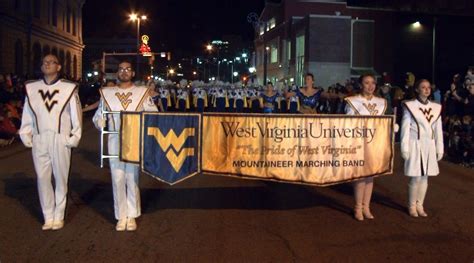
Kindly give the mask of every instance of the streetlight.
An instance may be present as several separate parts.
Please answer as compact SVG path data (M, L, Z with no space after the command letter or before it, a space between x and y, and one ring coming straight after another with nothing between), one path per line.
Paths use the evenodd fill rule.
M206 47L206 50L209 52L211 52L213 48L214 47L210 44L209 43Z
M147 16L145 15L139 15L135 13L133 13L129 15L129 19L133 22L137 21L137 46L136 67L136 74L139 79L139 58L140 40L140 28L141 20L145 21L146 19L147 21Z

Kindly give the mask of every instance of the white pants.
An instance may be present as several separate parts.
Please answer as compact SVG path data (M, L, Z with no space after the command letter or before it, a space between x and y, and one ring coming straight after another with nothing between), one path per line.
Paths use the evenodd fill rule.
M420 206L422 207L423 205L427 190L428 186L428 176L419 176L415 177L410 177L410 179L408 185L408 205L409 207Z
M112 158L110 161L110 165L112 177L112 183L114 202L115 217L117 220L129 218L136 218L140 216L141 212L139 184L139 166L134 164L122 162L117 158ZM119 151L118 135L109 135L109 154L117 155Z
M367 209L370 207L370 203L373 189L373 179L372 177L370 178L365 178L358 180L353 183L354 190L355 208L358 209L363 208Z
M45 221L55 221L64 220L64 215L67 201L68 179L71 157L71 149L66 146L66 135L59 134L52 132L48 132L33 136L33 143L32 150L33 160L37 178L39 197ZM55 189L53 189L52 180L52 175L54 175L55 185Z

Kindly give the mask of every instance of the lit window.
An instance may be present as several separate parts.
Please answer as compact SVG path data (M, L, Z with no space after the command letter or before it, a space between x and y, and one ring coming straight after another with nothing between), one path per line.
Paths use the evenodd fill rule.
M272 45L271 48L271 55L270 62L273 63L277 63L278 61L278 49L276 45Z
M269 30L273 29L276 25L276 21L275 18L273 18L269 20L268 25L268 30Z
M263 35L265 31L265 25L261 25L259 29L259 35Z

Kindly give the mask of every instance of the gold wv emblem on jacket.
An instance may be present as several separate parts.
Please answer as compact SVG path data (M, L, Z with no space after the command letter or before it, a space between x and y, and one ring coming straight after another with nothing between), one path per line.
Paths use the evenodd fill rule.
M370 104L372 103L365 104L367 103L363 103L363 106L366 108L370 115L376 115L378 114L378 110L376 108L377 104L376 103Z
M131 92L125 93L127 94L123 93L116 92L115 94L116 96L119 100L124 110L128 110L127 109L131 102L132 104L132 99L129 98L133 95L132 94Z
M425 109L421 108L419 108L419 109L423 114L428 122L430 122L433 117L433 114L431 114L432 108Z
M147 135L154 136L161 149L166 152L166 156L171 165L176 172L179 172L185 160L189 156L194 156L194 148L183 148L183 146L186 141L188 137L195 136L195 128L185 128L178 137L172 128L165 137L160 129L156 127L149 127L147 131ZM173 145L172 149L169 147Z

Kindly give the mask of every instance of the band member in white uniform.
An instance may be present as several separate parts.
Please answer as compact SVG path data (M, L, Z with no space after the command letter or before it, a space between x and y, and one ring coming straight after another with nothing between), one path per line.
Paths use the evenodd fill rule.
M386 112L387 102L384 98L375 97L374 94L376 87L376 80L374 76L370 74L365 74L359 77L359 82L361 86L361 94L345 98L346 103L347 103L345 112L349 115L382 115ZM354 199L355 197L354 216L356 220L363 221L365 218L370 219L375 219L370 210L370 203L373 190L373 177L360 179L354 182Z
M401 153L402 157L405 161L404 168L405 175L410 177L408 188L408 212L412 217L427 216L423 206L428 186L428 176L435 176L439 174L438 162L442 159L444 153L442 123L440 116L441 112L441 105L427 100L431 93L431 86L429 81L424 78L415 83L414 89L417 95L416 99L403 102L404 109L401 126Z
M107 114L107 120L103 119L102 112L104 108L109 111L157 111L157 108L151 98L149 90L145 87L138 87L133 84L132 79L135 73L130 62L125 61L119 64L117 75L119 81L119 85L115 87L107 87L100 90L101 94L100 105L93 118L94 123L98 129L107 126L109 131L120 131L120 114ZM139 185L139 166L135 164L122 162L117 158L110 158L110 164L114 202L115 217L118 221L116 225L116 231L123 231L125 230L132 231L136 230L137 226L135 218L141 216L140 198ZM119 134L109 134L108 139L108 155L119 155Z
M41 229L46 230L58 230L64 226L64 217L67 199L68 180L71 157L71 148L77 147L81 138L82 130L82 108L79 100L77 84L63 79L58 79L61 66L57 57L53 55L48 55L43 58L41 70L44 75L42 80L26 82L26 93L21 126L19 133L22 141L26 147L32 147L33 160L37 178L39 197L45 222ZM51 179L53 173L55 185L54 190Z

